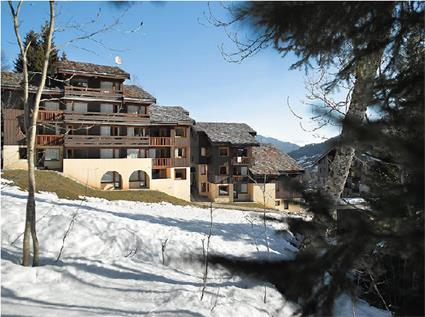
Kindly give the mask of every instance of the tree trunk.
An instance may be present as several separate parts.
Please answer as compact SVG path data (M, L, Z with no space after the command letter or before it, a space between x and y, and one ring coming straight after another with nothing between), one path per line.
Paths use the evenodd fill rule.
M332 217L336 218L336 211L337 203L343 191L355 153L354 147L344 142L350 139L352 129L363 121L366 113L367 107L373 96L373 85L376 74L382 58L383 51L379 51L372 54L359 58L357 62L354 87L351 100L348 111L343 122L343 126L341 134L342 144L336 148L335 156L330 166L330 172L325 184L325 189L326 193L330 198L332 203L331 210Z

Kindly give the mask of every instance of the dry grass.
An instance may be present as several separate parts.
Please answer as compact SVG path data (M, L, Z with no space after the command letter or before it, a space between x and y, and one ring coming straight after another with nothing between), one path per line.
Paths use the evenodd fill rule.
M158 191L150 190L109 191L105 191L89 188L62 175L56 172L50 171L36 171L36 188L38 192L41 191L52 192L56 193L59 198L76 199L80 199L79 196L85 196L101 198L109 200L121 200L138 201L151 203L166 202L176 205L189 205L190 203ZM2 172L2 177L12 181L20 188L24 190L28 189L27 171L21 170L8 170Z

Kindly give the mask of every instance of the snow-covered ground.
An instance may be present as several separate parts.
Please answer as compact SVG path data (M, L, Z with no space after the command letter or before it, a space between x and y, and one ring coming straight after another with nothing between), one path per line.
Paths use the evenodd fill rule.
M210 210L188 206L176 206L168 204L151 204L123 201L109 201L92 198L81 201L59 199L53 193L41 193L36 195L38 216L37 229L41 248L42 266L35 268L26 268L19 265L21 250L26 198L26 193L2 179L1 221L2 243L1 277L2 291L2 315L15 316L251 316L290 316L297 308L296 304L289 302L269 284L267 295L267 303L263 303L264 285L257 281L229 275L226 271L216 268L210 268L205 296L201 302L203 266L197 262L189 260L190 256L202 256L202 240L206 241L210 226ZM213 213L213 221L210 252L245 257L265 257L289 259L294 257L298 250L289 242L294 239L292 235L276 235L274 229L285 229L285 223L268 223L267 231L270 253L266 250L264 227L259 214L234 210L215 209ZM384 316L385 312L371 307L360 300L356 305L356 316ZM352 306L350 298L341 296L336 304L336 316L352 316ZM56 263L64 235L74 215L75 221L66 240L61 259ZM165 265L162 264L161 246L166 239Z

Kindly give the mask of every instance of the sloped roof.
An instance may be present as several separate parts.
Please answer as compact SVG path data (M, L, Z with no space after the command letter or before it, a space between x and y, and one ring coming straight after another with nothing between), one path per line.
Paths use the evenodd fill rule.
M189 117L189 112L182 107L178 106L166 106L152 105L147 108L150 114L150 119L151 123L179 124L186 124L193 125L193 119Z
M127 98L144 99L148 99L153 101L154 103L156 100L156 98L139 86L135 85L124 85L124 97Z
M1 86L5 88L7 87L14 88L21 88L21 84L23 81L23 74L21 73L7 72L2 71L1 74ZM40 81L40 74L38 73L29 73L28 78L29 76L29 90L36 90L39 86L35 83ZM62 90L58 87L51 87L45 86L44 90L42 91L56 91L58 92Z
M116 66L99 65L97 64L82 62L72 61L66 60L68 61L63 61L57 62L56 67L58 70L85 73L104 75L112 75L121 77L126 78L130 78L130 74L126 72L120 68Z
M204 132L207 136L211 143L226 143L242 145L259 145L255 138L256 131L254 130L248 125L244 123L234 123L212 122L197 122L195 126L194 125L195 130Z
M253 153L254 163L250 170L254 175L277 175L281 174L285 172L302 172L303 170L297 163L297 162L288 155L270 144L260 143L260 147L253 147Z

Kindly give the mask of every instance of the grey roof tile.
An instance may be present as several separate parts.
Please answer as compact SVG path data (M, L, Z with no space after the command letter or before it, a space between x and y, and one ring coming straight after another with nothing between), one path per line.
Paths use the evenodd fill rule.
M189 117L189 112L182 107L178 106L160 106L155 104L148 107L150 115L150 119L151 123L162 123L171 124L175 123L180 124L184 124L193 125L193 119Z
M254 163L250 170L252 174L257 175L277 175L281 174L285 172L302 172L303 170L297 163L297 162L288 155L282 152L274 146L270 144L261 143L259 147L253 147L253 153Z
M116 66L99 65L97 64L83 62L71 61L61 61L56 64L56 68L60 71L71 71L85 73L92 73L102 75L113 75L125 78L130 78L130 74L120 68Z
M125 98L144 99L148 99L153 101L151 102L156 102L156 98L139 86L135 85L124 85L124 96Z
M195 130L204 132L212 143L227 143L241 145L259 145L255 138L256 131L251 128L251 127L244 123L235 123L213 122L197 122L194 127Z

